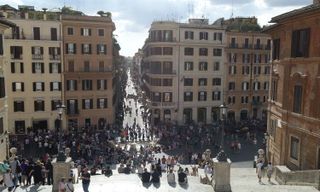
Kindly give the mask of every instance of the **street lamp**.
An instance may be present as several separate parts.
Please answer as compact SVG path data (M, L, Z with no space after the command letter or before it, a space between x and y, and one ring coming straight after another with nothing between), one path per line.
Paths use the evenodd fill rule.
M10 145L9 138L10 132L6 131L5 130L4 136L5 134L6 146L6 159L9 159L9 149Z
M269 149L269 135L267 131L265 134L264 132L264 137L266 146L266 150L265 148L266 152L265 154L266 156L266 160L269 161L269 155L268 157Z
M61 144L62 136L61 138L62 130L62 116L64 111L66 107L66 106L61 103L56 106L56 107L58 111L59 121L58 131L57 133L59 137L58 140L59 138L58 149L58 154L57 161L63 161L65 160L65 156L62 155L64 155L62 151L60 150L62 149Z
M221 124L221 141L220 148L223 149L224 141L225 124L227 109L227 107L224 102L219 108L220 108L220 112Z

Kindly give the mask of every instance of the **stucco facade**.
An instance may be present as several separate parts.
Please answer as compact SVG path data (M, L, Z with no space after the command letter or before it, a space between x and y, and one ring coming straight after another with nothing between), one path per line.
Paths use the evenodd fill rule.
M62 23L64 63L64 72L63 76L64 86L64 101L67 107L67 122L69 127L95 127L102 128L108 123L114 123L115 119L113 97L114 90L113 77L113 48L112 33L116 29L110 17L82 16L78 16L62 15Z
M273 68L271 81L272 85L270 93L268 121L268 131L269 135L268 146L268 156L273 163L277 165L285 165L294 170L320 169L320 103L319 99L320 93L320 44L320 25L319 21L320 15L320 5L318 1L314 1L314 4L272 18L271 23L277 23L264 31L272 36L273 44L273 60L272 64Z
M228 31L226 33L227 45L225 49L225 72L226 76L225 87L226 92L225 97L226 104L228 105L228 119L237 121L252 118L262 119L266 121L267 117L267 106L270 74L271 62L270 64L271 42L269 35L258 32L250 32Z
M221 26L209 25L207 19L190 19L188 23L166 22L153 22L150 29L148 38L143 48L144 56L142 67L142 72L144 81L145 89L151 101L152 115L152 121L155 125L160 122L174 121L179 124L183 124L192 122L209 124L216 120L218 114L217 107L223 103L223 87L224 77L223 70L225 38L225 31Z
M36 17L30 13L24 13L23 15L19 12L7 13L5 9L3 13L8 20L16 24L16 28L5 31L5 51L7 59L7 65L5 72L7 79L6 86L8 98L8 128L11 133L16 134L22 134L26 133L28 128L41 129L54 129L56 126L56 122L59 116L55 105L61 101L61 88L62 90L61 75L62 64L61 59L61 24L58 16L51 20L47 20L45 12L37 12L40 17Z

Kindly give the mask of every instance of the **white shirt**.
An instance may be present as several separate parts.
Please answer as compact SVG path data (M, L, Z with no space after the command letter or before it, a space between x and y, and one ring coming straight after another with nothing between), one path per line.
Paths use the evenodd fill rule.
M168 183L175 183L175 174L173 173L168 173L167 177Z
M13 177L12 173L5 173L4 176L4 182L7 187L13 187L14 185L13 181Z

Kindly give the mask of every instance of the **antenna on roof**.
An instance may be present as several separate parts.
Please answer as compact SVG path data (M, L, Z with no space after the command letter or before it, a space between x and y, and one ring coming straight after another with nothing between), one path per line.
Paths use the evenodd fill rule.
M233 5L234 1L232 0L232 8L231 17L229 18L233 18Z

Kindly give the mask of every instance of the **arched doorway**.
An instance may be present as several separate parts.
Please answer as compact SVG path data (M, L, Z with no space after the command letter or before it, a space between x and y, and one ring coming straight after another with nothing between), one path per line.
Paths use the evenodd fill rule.
M242 110L241 109L240 116L240 120L247 120L248 116L248 110L246 109Z
M212 122L216 122L219 121L219 110L221 110L217 107L212 107L211 114Z

